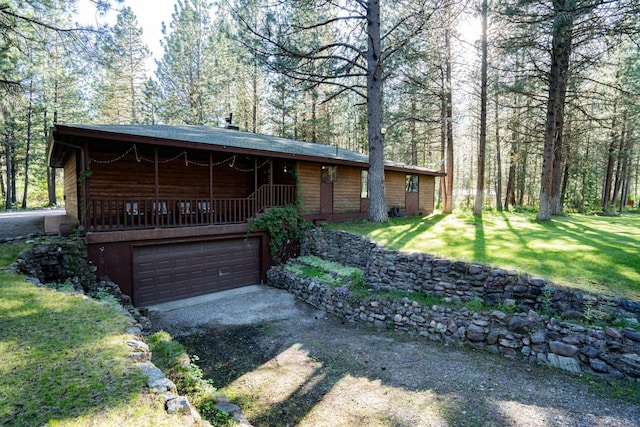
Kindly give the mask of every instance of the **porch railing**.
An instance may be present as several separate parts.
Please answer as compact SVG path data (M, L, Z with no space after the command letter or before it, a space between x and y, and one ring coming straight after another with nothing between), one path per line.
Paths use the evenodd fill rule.
M160 199L141 197L115 198L106 198L94 197L89 200L87 216L87 227L89 231L105 231L129 229L173 227L246 223L252 218L271 207L288 205L295 201L295 185L264 185L252 194L245 198L215 198L211 199L195 198L183 198Z

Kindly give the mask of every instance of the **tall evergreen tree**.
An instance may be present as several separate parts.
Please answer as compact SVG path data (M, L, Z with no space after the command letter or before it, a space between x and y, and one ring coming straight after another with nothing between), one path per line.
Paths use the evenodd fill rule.
M150 51L144 43L142 38L143 30L138 24L136 16L130 7L124 7L117 16L117 21L106 40L102 45L96 97L96 105L98 112L97 120L101 122L124 124L133 124L141 122L143 93L147 72L145 62L150 56Z
M173 12L170 27L163 26L163 39L164 55L157 63L156 75L162 99L160 116L164 122L172 124L190 124L201 125L217 123L213 107L213 101L216 90L212 74L214 49L212 37L213 31L210 14L210 4L205 0L178 0Z

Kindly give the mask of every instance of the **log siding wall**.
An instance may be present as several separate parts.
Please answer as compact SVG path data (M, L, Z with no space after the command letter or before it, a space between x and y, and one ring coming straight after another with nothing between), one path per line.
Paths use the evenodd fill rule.
M406 196L405 195L405 174L397 172L385 172L385 186L387 210L390 210L392 206L397 206L404 211L406 205L405 200Z
M338 166L337 171L337 179L334 185L334 213L356 213L360 212L360 195L361 169L352 167L342 166Z
M297 167L299 190L304 206L306 214L320 214L320 195L321 173L321 165L316 163L297 162Z
M66 214L78 220L79 216L78 184L77 177L77 157L75 151L67 161L64 167L64 192L65 208Z

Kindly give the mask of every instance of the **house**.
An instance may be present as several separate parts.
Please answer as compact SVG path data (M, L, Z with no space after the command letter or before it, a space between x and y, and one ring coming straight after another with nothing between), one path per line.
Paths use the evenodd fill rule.
M98 277L107 276L121 287L140 306L204 294L260 282L271 262L266 234L261 232L247 233L249 219L272 207L290 204L300 198L306 219L329 221L366 218L368 206L368 156L334 147L226 129L197 126L135 125L57 125L51 130L48 151L48 162L51 167L64 168L65 212L84 227L89 259L97 268ZM387 161L385 167L387 208L397 207L406 215L429 214L434 208L435 177L443 175L436 171Z

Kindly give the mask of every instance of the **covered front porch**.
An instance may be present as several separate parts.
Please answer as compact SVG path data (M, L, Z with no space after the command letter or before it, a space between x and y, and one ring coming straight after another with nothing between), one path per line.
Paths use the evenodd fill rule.
M79 181L80 221L88 232L185 227L247 223L251 219L271 208L291 204L296 201L296 188L294 176L295 162L277 158L174 147L166 147L141 144L133 144L126 146L94 142L76 164L81 171Z

